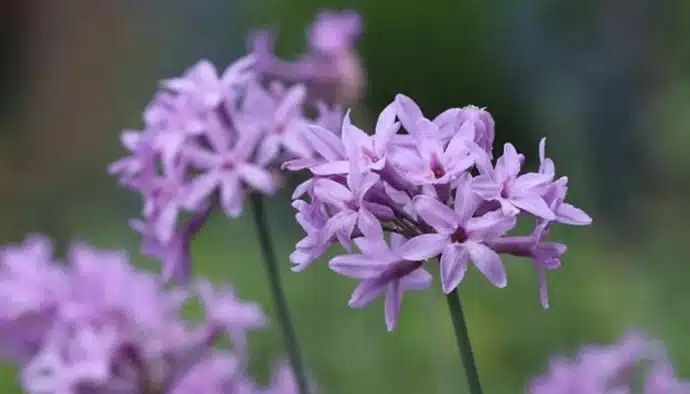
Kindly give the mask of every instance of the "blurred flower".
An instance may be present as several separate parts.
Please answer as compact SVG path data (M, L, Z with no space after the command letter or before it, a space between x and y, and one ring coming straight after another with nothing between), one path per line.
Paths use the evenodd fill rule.
M256 389L246 373L246 350L242 349L247 331L262 328L265 324L265 317L258 304L240 300L230 287L217 288L205 280L186 290L167 289L157 275L135 269L122 252L98 250L83 243L73 243L65 262L53 258L50 240L39 236L30 236L23 244L3 247L0 251L0 348L5 359L19 364L22 368L22 382L25 392L38 394L91 393L135 393L151 394L163 392L177 393L202 392L229 393L264 393L263 389ZM199 297L206 310L206 320L196 323L182 319L182 307L194 297ZM233 349L214 350L216 339L227 336L233 344ZM272 386L289 393L289 384L283 380Z
M250 37L251 54L257 58L257 71L266 78L291 83L301 83L310 87L310 92L317 97L328 97L331 102L352 105L361 97L365 83L363 68L354 44L361 34L361 20L358 14L352 11L323 11L317 15L314 23L308 30L309 50L294 61L282 60L274 54L274 45L276 38L269 30L256 30Z
M236 217L242 215L246 194L254 192L272 196L283 183L276 173L281 164L291 168L312 167L320 162L324 153L324 137L315 139L309 127L340 127L343 116L342 106L326 104L326 97L307 95L307 85L268 79L262 71L262 57L259 52L239 59L220 72L207 60L201 60L182 75L162 81L161 88L143 113L144 127L141 131L127 130L122 133L121 140L129 155L108 167L111 174L119 176L120 184L139 193L143 200L142 218L132 221L134 228L143 235L142 250L147 256L162 260L164 278L184 282L189 279L190 264L189 245L191 237L200 230L213 207L219 206L227 216ZM354 50L350 44L357 34L357 19L352 16L323 14L314 27L313 37L316 47L330 56L339 56L342 51ZM179 222L189 214L194 218L180 226ZM317 109L315 114L308 115L310 109ZM328 132L337 140L337 134Z
M683 394L690 393L690 382L684 382L675 377L673 370L660 344L647 339L639 333L630 332L616 344L609 346L588 346L581 349L576 359L556 358L552 360L547 374L533 380L527 391L531 394L565 394L576 393L599 394L629 394L635 392L646 394ZM643 376L644 386L641 391L634 391L639 374Z
M509 254L530 259L538 275L541 304L548 308L545 271L559 268L566 245L547 240L551 225L556 222L575 225L589 225L592 219L581 210L564 202L567 177L555 179L555 167L552 160L545 157L544 142L540 144L541 167L537 173L521 173L525 158L510 144L505 145L503 155L492 164L494 122L489 112L472 106L447 110L433 120L426 119L417 103L400 93L381 113L372 136L354 126L347 114L343 120L340 134L316 125L305 125L303 131L314 148L315 157L285 162L284 167L290 170L310 169L311 177L295 189L293 206L298 210L296 218L307 234L290 257L297 271L302 271L337 241L349 252L330 261L331 268L342 274L360 279L361 283L349 304L357 308L365 305L385 288L389 289L386 318L389 329L394 328L403 289L424 288L431 282L423 268L430 258L439 258L442 290L446 293L453 291L463 280L470 260L495 287L506 287L507 275L499 254ZM534 216L538 222L531 236L515 236L506 234L515 228L518 217ZM382 231L390 232L395 244L388 250ZM361 248L363 255L349 253L352 239Z

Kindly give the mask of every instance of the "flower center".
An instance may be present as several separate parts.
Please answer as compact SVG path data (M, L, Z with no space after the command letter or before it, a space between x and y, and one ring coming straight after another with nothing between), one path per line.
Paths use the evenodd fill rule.
M431 162L431 170L435 178L438 179L442 177L446 174L445 170L438 159L435 155L432 155Z
M500 197L506 199L510 198L510 188L508 182L506 182L502 185L500 193Z
M372 150L368 148L362 148L362 151L363 155L373 163L378 161L379 160L379 156Z
M458 243L462 243L468 240L468 238L469 238L467 233L463 227L459 226L456 230L451 236L451 240L454 242Z

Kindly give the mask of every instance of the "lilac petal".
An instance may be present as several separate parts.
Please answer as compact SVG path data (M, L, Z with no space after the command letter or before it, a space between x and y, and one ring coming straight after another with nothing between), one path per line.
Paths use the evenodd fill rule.
M233 153L238 161L243 161L248 160L255 150L257 144L261 141L263 134L257 125L246 125L245 123L246 129L239 133L238 139L233 149Z
M182 205L188 210L192 210L196 209L205 203L205 201L215 189L218 185L219 181L219 174L216 172L209 172L198 176L187 185L187 189L185 191L185 197Z
M238 171L246 183L265 194L269 195L274 194L277 188L274 180L270 173L261 167L249 164L239 166Z
M504 146L504 151L502 156L497 160L495 169L499 180L514 178L519 174L521 167L521 162L518 154L514 146L507 142Z
M284 135L282 139L282 144L287 151L298 157L305 158L310 158L312 155L312 149L308 144L296 130L302 129L301 128L300 122L292 122L284 132Z
M512 186L516 191L520 191L522 193L526 193L531 191L535 189L542 189L546 187L552 179L552 177L548 175L536 173L527 173L516 178Z
M364 172L362 176L357 187L353 189L357 195L361 201L366 193L374 186L380 181L380 176L372 172Z
M463 279L467 270L468 252L464 246L457 244L449 244L443 249L443 253L440 260L440 271L442 287L442 290L446 295L456 288Z
M317 125L310 125L304 130L305 136L316 152L320 154L325 159L330 161L342 159L344 156L344 147L341 140L332 132Z
M357 246L361 251L364 254L368 256L380 256L389 255L390 251L388 246L383 238L365 237L359 237L353 240Z
M348 305L353 308L361 308L367 305L381 294L385 285L380 284L378 280L374 279L362 281L353 292L349 301Z
M452 234L459 225L458 216L452 209L443 204L439 201L431 197L422 195L414 197L414 206L417 213L423 220L441 234Z
M438 255L448 243L448 238L439 234L424 234L415 237L409 240L399 247L396 252L406 260L413 261L423 261Z
M512 204L519 208L523 210L531 213L538 217L542 218L546 220L555 220L555 214L551 210L542 197L534 196L526 196L524 197L519 197L511 199Z
M397 115L403 125L409 134L414 134L416 131L415 127L417 120L423 117L423 114L419 106L410 98L402 94L397 94L394 101L395 104L398 108Z
M456 186L456 192L454 204L454 210L459 218L459 221L464 223L472 217L478 208L481 202L481 198L475 193L472 184L472 176L468 173L464 173L457 179Z
M395 262L382 260L359 254L352 254L334 257L329 263L329 266L333 271L346 276L359 279L371 279L379 277L386 269L390 268L391 264Z
M349 210L340 212L329 219L328 220L325 226L325 230L328 238L336 236L342 245L349 250L351 247L350 239L356 225L358 215L354 211Z
M313 188L314 194L323 201L338 207L344 208L344 202L353 201L354 197L351 191L341 184L329 179L322 178L315 181Z
M497 253L485 245L484 244L472 241L468 241L464 244L468 251L470 258L479 271L495 286L499 288L504 288L507 284L507 274L502 262Z
M545 270L542 268L536 268L537 277L539 285L540 303L544 309L548 309L549 307L548 290L546 281Z
M183 153L184 157L188 160L190 164L196 167L203 168L211 168L215 166L218 161L216 155L206 150L202 149L194 145L188 144L184 146Z
M495 182L490 175L479 175L472 180L472 188L474 192L484 200L491 200L496 198L499 196L501 189L501 185Z
M420 267L420 268L403 277L399 279L401 287L404 291L409 290L421 290L426 289L430 287L433 281L432 275Z
M557 220L562 223L566 224L575 225L589 225L593 222L590 216L582 210L570 204L566 203L561 203L556 212Z
M305 86L300 84L296 84L289 89L276 109L274 115L277 122L282 123L286 121L295 111L299 111L305 98L306 98L307 90Z
M278 136L274 134L268 134L261 142L257 150L256 156L256 160L257 164L263 166L267 165L273 161L278 155L280 150L280 142Z
M393 102L385 107L380 114L377 120L375 127L375 134L384 133L388 133L394 125L398 110L398 106Z
M299 198L307 192L312 185L315 179L311 178L306 181L298 185L295 189L291 197L294 200Z
M221 184L220 191L220 201L224 212L231 217L239 217L242 211L244 200L244 191L242 186L237 177L233 175L234 176L225 176Z
M396 233L391 233L390 238L390 249L394 251L397 251L407 240L403 235Z
M501 236L514 228L517 224L517 220L515 216L506 216L498 211L491 211L479 217L475 217L469 220L466 225L465 228L469 234L471 239L478 240L490 240Z
M178 215L179 213L179 206L173 202L165 205L155 220L155 235L163 242L167 242L171 240L174 234Z
M402 298L402 289L398 281L395 281L389 284L385 300L385 319L387 330L390 332L395 329L400 311Z
M466 140L463 135L457 134L452 137L445 151L445 155L453 158L461 156L467 156L469 153Z
M395 214L391 208L385 205L380 204L367 201L363 201L362 206L369 210L373 214L378 218L385 220L389 220L394 218Z
M381 224L377 218L370 212L364 207L360 207L358 213L357 222L357 226L362 233L363 234L368 237L377 238L383 238L383 230Z
M348 157L352 159L359 155L361 148L371 146L371 141L369 136L362 130L352 124L350 118L350 111L348 110L345 115L343 122L342 132L341 137Z
M349 161L345 160L338 160L313 166L310 170L313 174L321 176L347 174L349 173L350 166Z
M290 171L296 171L308 168L320 164L320 161L310 158L298 158L300 159L295 159L284 162L281 166L281 169L286 169Z

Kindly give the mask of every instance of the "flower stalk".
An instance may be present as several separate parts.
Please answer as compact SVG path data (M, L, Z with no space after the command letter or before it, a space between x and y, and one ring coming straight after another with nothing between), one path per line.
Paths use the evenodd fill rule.
M266 219L262 195L254 193L251 197L251 201L257 233L261 248L269 286L276 309L283 339L285 349L295 377L299 390L299 394L309 394L306 375L303 360L295 331L290 315L285 294L282 287L279 270L277 265L273 243L270 236L269 229Z
M458 348L460 352L470 394L481 394L483 393L475 360L472 349L467 326L457 288L446 295L446 298Z

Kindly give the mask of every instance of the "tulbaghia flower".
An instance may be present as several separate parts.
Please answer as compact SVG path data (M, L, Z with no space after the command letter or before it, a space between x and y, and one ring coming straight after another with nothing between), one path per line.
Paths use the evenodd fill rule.
M548 240L551 226L557 223L584 225L591 224L591 218L581 210L564 202L567 182L565 176L555 180L555 164L545 156L543 140L540 146L541 167L537 173L522 173L525 157L510 144L505 145L503 155L493 162L494 120L486 110L471 106L448 109L432 120L425 117L420 107L409 97L399 94L382 112L371 135L352 124L348 113L339 128L308 125L303 130L316 154L311 158L294 160L283 165L288 170L308 169L312 176L296 188L293 195L298 221L308 235L297 246L291 257L297 272L305 269L336 242L342 244L349 253L331 260L331 266L336 272L362 280L349 305L362 307L386 288L389 292L386 314L388 328L394 327L402 290L424 288L430 283L423 268L438 258L440 264L441 288L446 294L454 291L462 281L470 261L496 287L506 287L507 276L500 254L508 254L529 259L537 272L541 304L547 308L546 271L560 268L566 245ZM531 235L511 235L518 219L531 215L538 221ZM361 255L350 254L351 239L358 245L378 245L376 249L363 250ZM391 233L392 246L388 250L380 230Z
M332 102L352 104L358 100L363 91L365 79L360 60L354 44L361 34L361 20L357 13L350 11L337 12L329 11L321 11L307 33L309 44L308 51L294 61L282 60L274 54L274 43L276 38L267 30L255 31L250 40L251 52L257 60L257 70L263 77L288 83L301 83L311 87L310 91L320 97L328 97Z
M479 199L470 187L469 174L465 174L457 189L453 209L430 197L422 195L415 197L415 208L421 219L435 229L437 234L422 235L424 242L420 242L417 252L420 259L430 258L442 252L441 259L441 278L443 291L448 294L461 282L467 269L468 260L472 260L475 266L497 287L506 287L507 279L505 269L497 253L484 243L498 238L514 227L516 222L513 218L492 212L477 217L473 217L479 204Z
M240 300L229 287L215 287L205 280L186 290L168 289L156 274L134 269L123 252L96 250L83 243L74 243L65 261L59 261L52 256L50 240L32 235L21 245L12 245L0 249L0 348L4 359L19 364L22 369L22 382L25 392L31 394L134 393L151 394L165 392L184 394L194 392L231 393L243 392L248 394L263 392L259 390L240 391L255 387L246 373L246 350L242 349L246 331L262 328L266 323L263 313L257 304ZM199 322L187 321L181 316L185 302L199 296L206 310L206 318ZM214 350L215 341L225 335L231 340L234 349Z
M143 236L142 249L146 255L163 261L165 278L185 282L189 276L189 238L200 230L200 225L190 232L180 221L190 214L194 217L205 216L207 207L219 206L227 216L236 217L242 214L247 193L274 194L282 184L277 171L283 165L294 169L311 167L336 157L326 152L323 143L328 137L314 139L310 128L341 126L343 111L342 106L326 104L328 97L316 95L308 90L307 85L294 81L274 80L264 71L265 57L259 51L239 59L221 71L205 60L201 60L182 75L162 81L161 88L143 113L144 127L142 131L128 130L122 133L121 140L129 155L109 166L110 173L119 176L121 185L141 193L144 205L140 219L132 222ZM325 14L320 16L312 34L315 44L312 50L331 57L328 62L354 54L353 42L358 34L358 20L351 15ZM346 158L344 147L338 147L337 159ZM329 132L339 143L339 136Z
M399 234L391 234L390 247L383 238L383 233L369 238L358 238L354 240L363 254L353 254L338 256L331 260L329 264L333 270L343 275L361 280L359 286L355 289L349 302L349 306L357 308L364 307L386 290L385 313L385 320L388 330L392 331L396 326L401 305L403 293L408 290L416 290L428 288L432 281L431 275L422 268L422 262L410 260L406 256L413 254L416 244L412 244Z
M561 357L552 360L547 374L533 380L528 389L529 394L565 394L576 393L599 394L629 394L638 392L642 394L683 394L690 393L690 382L681 381L676 377L661 345L657 342L648 340L639 333L629 333L617 343L609 346L588 346L581 349L577 357L572 360ZM641 373L644 386L640 392L634 389Z

